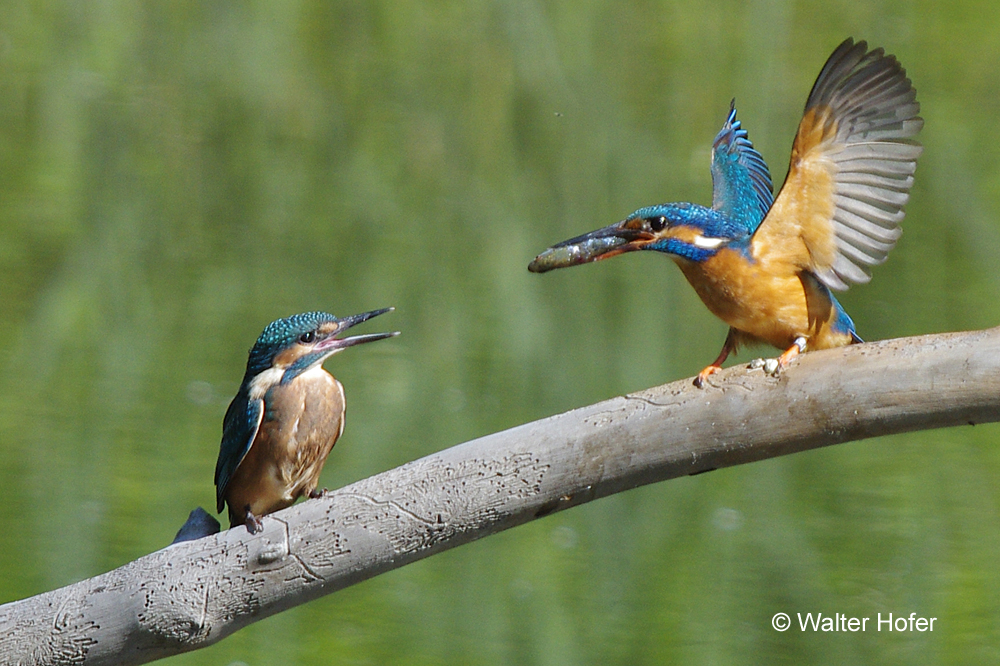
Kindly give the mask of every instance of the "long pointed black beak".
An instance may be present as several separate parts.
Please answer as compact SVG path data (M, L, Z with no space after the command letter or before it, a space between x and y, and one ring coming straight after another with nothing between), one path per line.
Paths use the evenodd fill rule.
M371 342L399 335L399 331L367 334L341 338L335 337L350 328L382 314L393 311L395 307L389 307L354 315L340 319L336 334L318 343L314 351L333 351L364 343Z
M587 263L611 257L629 251L639 249L654 238L649 232L627 227L628 220L620 222L562 242L551 247L540 254L529 264L528 270L535 273L542 273L550 270Z

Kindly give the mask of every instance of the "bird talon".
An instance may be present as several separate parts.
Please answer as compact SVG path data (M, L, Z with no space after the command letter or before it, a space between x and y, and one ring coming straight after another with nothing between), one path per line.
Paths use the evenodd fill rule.
M789 366L792 360L805 350L807 342L805 338L801 337L795 339L793 345L779 356L775 358L757 359L751 362L750 367L752 369L763 368L765 374L775 377Z
M694 385L698 388L703 388L708 377L713 374L721 370L722 363L728 358L729 354L736 349L736 341L734 335L733 329L730 329L721 351L715 361L700 372L694 381Z
M807 343L806 338L802 337L797 337L791 346L776 359L768 359L776 362L776 367L768 372L773 375L777 375L781 371L788 367L792 360L801 353L805 351Z
M258 517L253 514L249 505L247 505L245 509L245 518L244 523L249 533L253 535L263 531L263 525L261 517Z
M308 495L310 499L315 499L320 498L324 496L329 492L327 488L323 487L325 488L319 489L314 488L310 491Z
M701 371L694 380L694 385L698 388L703 388L708 377L722 369L718 366L714 365L710 365Z

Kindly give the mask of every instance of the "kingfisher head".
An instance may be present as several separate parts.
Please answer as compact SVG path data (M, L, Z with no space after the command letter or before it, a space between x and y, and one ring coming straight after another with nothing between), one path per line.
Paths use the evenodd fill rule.
M322 363L332 355L348 347L396 336L399 332L374 333L348 337L336 337L346 330L371 318L392 311L391 307L342 318L323 312L310 312L295 315L272 322L265 328L250 351L245 380L251 380L262 373L272 370L280 374L280 380L275 376L275 381L286 383L307 370Z
M747 230L713 209L689 203L672 203L645 207L634 212L618 223L560 243L546 250L535 258L528 267L530 271L540 273L550 270L599 260L636 250L655 250L686 260L698 262L707 260L727 244L748 238Z

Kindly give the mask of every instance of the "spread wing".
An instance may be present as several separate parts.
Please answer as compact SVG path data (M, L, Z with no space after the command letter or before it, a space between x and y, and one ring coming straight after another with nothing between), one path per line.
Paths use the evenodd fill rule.
M849 37L829 57L810 93L793 147L788 175L776 200L752 240L751 252L758 257L777 252L800 268L811 271L831 289L845 290L852 283L863 283L870 280L869 267L883 262L901 234L900 224L922 146L912 140L923 125L914 89L897 59L879 48L868 52L866 41L855 43Z
M773 203L773 190L771 178L767 165L759 152L754 149L747 132L736 118L735 100L733 100L727 120L714 140L711 169L713 182L713 208L746 227L748 233L754 233Z
M242 389L230 404L224 417L223 432L215 474L215 484L217 488L217 512L221 512L225 505L225 490L241 462L249 451L258 431L264 411L263 400L250 400Z

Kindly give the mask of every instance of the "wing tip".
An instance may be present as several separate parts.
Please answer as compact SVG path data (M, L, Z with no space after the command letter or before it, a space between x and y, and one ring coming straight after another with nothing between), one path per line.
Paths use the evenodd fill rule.
M736 99L732 98L726 120L713 141L712 151L713 209L726 210L729 214L747 218L751 231L757 227L772 205L774 188L769 169L762 155L754 146L747 131L737 117Z
M923 121L918 115L920 106L910 79L906 77L906 71L894 55L888 54L880 47L869 50L865 40L855 41L849 37L831 54L817 78L806 102L804 116L814 109L829 109L828 122L836 122L839 135L845 127L849 136L857 130L866 133L878 130L887 138L904 138L913 136L923 127Z
M918 158L924 149L914 138L924 125L914 87L896 57L879 48L870 49L866 41L848 37L830 55L812 87L793 147L789 174L777 199L780 205L785 188L792 184L821 197L828 196L832 211L828 218L814 209L799 211L795 218L809 254L801 260L829 289L844 291L853 283L863 284L871 281L870 267L884 262L899 236ZM787 205L777 207L788 213Z

